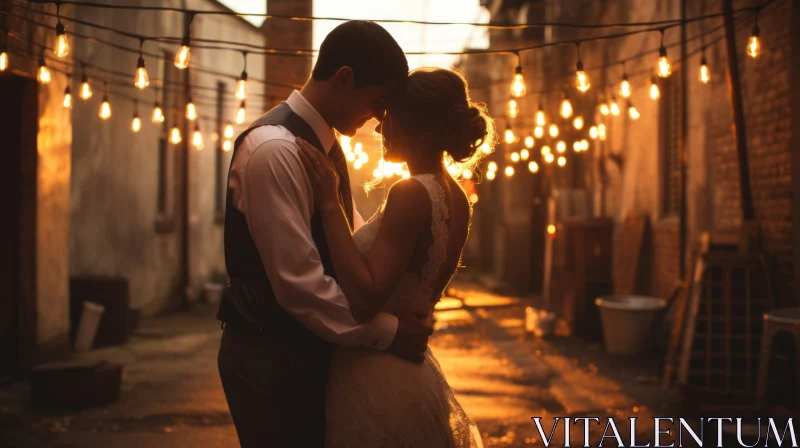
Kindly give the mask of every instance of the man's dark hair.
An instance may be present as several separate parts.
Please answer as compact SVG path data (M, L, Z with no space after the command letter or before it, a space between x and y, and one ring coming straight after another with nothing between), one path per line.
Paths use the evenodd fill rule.
M401 47L385 29L376 23L368 21L353 20L343 23L332 30L326 37L321 45L317 61L312 73L312 79L319 81L329 80L341 67L347 66L353 70L356 87L361 88L370 85L379 85L394 81L403 81L409 72L408 63Z

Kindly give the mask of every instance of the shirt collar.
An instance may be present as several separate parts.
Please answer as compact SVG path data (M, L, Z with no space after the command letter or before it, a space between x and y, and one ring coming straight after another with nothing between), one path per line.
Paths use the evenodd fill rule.
M292 110L304 120L308 123L318 138L326 153L330 151L334 144L336 139L333 129L318 112L302 95L298 90L294 90L286 101Z

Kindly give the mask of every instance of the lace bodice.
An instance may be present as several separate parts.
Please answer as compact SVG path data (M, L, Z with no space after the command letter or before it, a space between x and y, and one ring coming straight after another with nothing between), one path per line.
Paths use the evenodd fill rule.
M447 246L449 235L447 222L449 218L449 212L444 189L432 174L422 174L411 178L421 183L428 193L432 206L431 233L433 237L433 241L428 250L426 262L421 271L421 275L413 273L407 273L403 276L387 302L385 311L390 313L406 307L418 309L433 306L435 297L439 292L434 290L434 285L439 278L440 269L447 257ZM371 219L354 233L353 237L358 250L364 257L368 252L376 237L382 221L385 206L385 202Z

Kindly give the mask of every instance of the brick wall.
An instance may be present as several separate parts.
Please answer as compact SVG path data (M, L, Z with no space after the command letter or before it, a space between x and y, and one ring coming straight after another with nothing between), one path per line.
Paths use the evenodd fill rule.
M656 297L667 299L672 295L679 279L679 228L677 219L670 219L654 224L652 230L652 240L651 279L651 294Z
M307 49L312 48L312 21L296 21L285 19L270 19L265 22L264 30L268 45L272 48L289 49ZM273 56L265 57L267 81L302 85L307 80L311 71L311 58L305 57ZM279 15L312 16L312 0L271 0L267 2L268 13ZM293 88L271 85L267 90L281 100L285 99L291 92ZM269 104L264 107L269 108Z

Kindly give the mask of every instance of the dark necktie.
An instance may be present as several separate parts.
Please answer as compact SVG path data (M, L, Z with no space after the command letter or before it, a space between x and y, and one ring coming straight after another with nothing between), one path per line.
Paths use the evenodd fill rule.
M344 211L351 230L353 230L354 215L353 206L353 202L349 177L347 162L342 149L340 145L337 141L329 152L328 157L333 163L339 179L339 189L338 194L340 203Z

